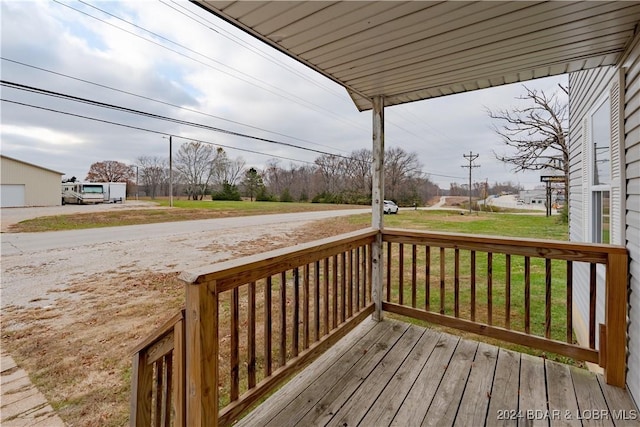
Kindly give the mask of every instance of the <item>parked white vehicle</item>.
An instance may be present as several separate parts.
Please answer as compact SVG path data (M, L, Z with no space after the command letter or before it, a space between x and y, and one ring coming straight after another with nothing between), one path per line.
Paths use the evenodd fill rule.
M126 199L126 183L122 182L109 182L105 183L100 183L103 187L104 203L123 203Z
M103 187L102 183L86 183L76 182L62 183L62 205L69 203L74 204L96 204L104 202Z
M398 212L399 208L395 202L388 200L384 200L383 203L383 210L384 214L397 214Z

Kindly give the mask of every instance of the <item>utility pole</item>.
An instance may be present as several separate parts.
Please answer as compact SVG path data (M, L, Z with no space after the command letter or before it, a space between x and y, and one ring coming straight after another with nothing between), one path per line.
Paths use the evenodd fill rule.
M479 156L479 154L474 154L470 151L469 155L463 155L463 157L469 161L469 165L462 165L461 167L465 168L469 168L469 213L473 212L472 211L472 168L480 167L480 165L474 165L473 163Z
M172 137L170 134L169 139L169 163L170 167L169 180L170 180L169 185L169 190L170 194L169 203L170 207L173 207L173 179L172 158Z

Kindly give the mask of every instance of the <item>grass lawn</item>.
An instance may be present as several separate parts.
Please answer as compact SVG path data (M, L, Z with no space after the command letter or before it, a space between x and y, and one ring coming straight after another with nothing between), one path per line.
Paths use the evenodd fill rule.
M122 209L111 211L102 211L69 215L58 215L41 217L23 221L10 227L10 232L36 232L96 228L154 223L244 216L300 212L364 208L364 206L306 203L291 203L236 201L214 201L208 200L198 201L174 200L174 206L170 209L168 200L157 199L158 208L148 209Z
M87 280L69 279L68 287L51 306L40 308L9 307L3 311L2 348L14 357L17 363L28 371L32 379L67 424L77 426L120 426L128 424L131 363L130 350L158 326L173 315L184 303L184 291L175 274L158 274L148 270L134 273L105 273ZM461 215L457 212L441 211L415 211L404 209L397 215L384 216L387 227L566 240L567 226L552 218L506 214ZM368 227L371 220L366 214L315 222L302 231L285 235L277 242L242 243L247 246L243 256ZM198 219L205 215L231 215L235 206L226 202L197 202L175 201L186 204L169 211L180 212L181 220ZM289 209L316 209L323 205L271 203L241 202L241 214L252 214L285 212ZM494 324L505 313L497 308L503 303L498 278L505 274L498 269L505 261L496 255L494 259ZM522 268L512 259L512 280L519 283ZM512 311L512 324L521 322L520 308L514 303ZM513 285L511 301L521 300L522 289ZM151 214L137 213L139 222L155 222ZM477 261L480 275L487 261L479 255ZM435 286L432 290L432 304L440 304ZM478 286L478 301L486 300L486 293ZM436 275L440 273L434 266L432 284L439 284ZM397 278L400 273L396 263L392 275ZM452 301L447 296L447 311L451 311ZM411 256L411 250L405 246L405 257ZM411 292L404 294L405 301L410 301ZM404 271L406 284L411 273ZM437 261L437 254L433 251L432 263ZM418 265L424 272L424 260ZM424 302L424 292L417 297ZM134 213L125 214L130 221ZM331 205L325 208L345 208ZM405 268L411 264L407 257ZM447 270L453 265L447 261Z

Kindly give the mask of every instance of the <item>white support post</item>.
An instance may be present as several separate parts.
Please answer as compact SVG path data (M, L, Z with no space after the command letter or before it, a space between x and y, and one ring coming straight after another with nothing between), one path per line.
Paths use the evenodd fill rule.
M373 319L377 321L382 321L382 307L383 273L384 269L383 262L382 230L384 226L383 213L384 185L384 97L378 96L373 99L373 152L372 175L372 228L379 231L372 246L372 298L375 305L375 309L373 315Z

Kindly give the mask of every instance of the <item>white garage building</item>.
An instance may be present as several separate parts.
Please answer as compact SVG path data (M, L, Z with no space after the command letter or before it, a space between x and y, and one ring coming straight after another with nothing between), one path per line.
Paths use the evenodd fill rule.
M5 156L0 154L0 207L56 206L61 204L61 178L63 173L32 164Z

